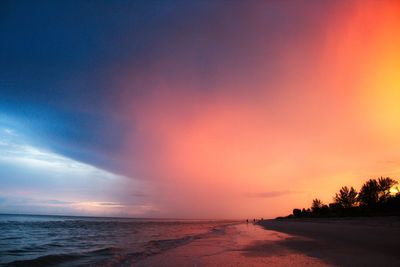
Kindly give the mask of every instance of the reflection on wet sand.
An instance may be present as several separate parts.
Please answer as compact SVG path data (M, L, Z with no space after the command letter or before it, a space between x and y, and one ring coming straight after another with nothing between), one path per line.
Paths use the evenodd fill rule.
M223 231L218 232L201 239L196 240L184 246L173 249L137 262L137 266L267 266L302 266L306 265L310 266L328 266L323 261L306 255L298 251L290 249L283 242L293 237L292 236L274 231L266 230L257 225L251 224L238 224L226 226Z

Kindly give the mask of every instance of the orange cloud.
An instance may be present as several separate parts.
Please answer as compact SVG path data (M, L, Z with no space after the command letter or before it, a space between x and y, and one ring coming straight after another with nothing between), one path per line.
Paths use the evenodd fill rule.
M171 78L167 73L180 59L180 55L162 55L157 64L131 78L125 78L123 84L127 91L121 113L123 118L133 124L131 138L127 140L125 158L133 176L148 179L153 183L152 194L159 208L168 216L205 217L275 216L290 212L292 208L308 206L313 197L319 197L328 202L340 186L350 184L357 186L367 178L379 175L396 175L400 173L393 165L379 163L386 160L399 160L400 142L396 140L400 130L400 49L400 11L398 2L364 2L354 2L351 7L337 6L316 29L301 29L304 37L296 37L293 44L290 38L272 51L279 55L279 64L271 66L269 54L262 50L250 65L232 66L217 69L212 81L199 78L200 70L195 67L179 68ZM250 37L260 43L268 43L268 36L258 35L257 29L263 29L261 13L254 10L242 18L259 24ZM249 198L248 195L259 195L265 192L297 192L289 194L278 194L273 198ZM140 87L151 92L143 96L130 96L129 87ZM183 50L190 55L191 47L184 46Z

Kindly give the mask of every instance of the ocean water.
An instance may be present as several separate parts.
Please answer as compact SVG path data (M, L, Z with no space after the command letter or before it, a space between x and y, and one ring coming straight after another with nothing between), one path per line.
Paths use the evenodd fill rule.
M176 220L158 220L84 217L23 215L0 215L0 266L130 266L136 262L169 249L184 245L192 241L222 230L232 222L212 221Z

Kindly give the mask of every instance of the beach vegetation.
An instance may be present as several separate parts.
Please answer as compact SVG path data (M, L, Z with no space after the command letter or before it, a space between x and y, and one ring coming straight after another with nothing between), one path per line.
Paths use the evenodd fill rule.
M397 181L388 177L385 178L381 177L378 179L379 195L379 201L384 202L386 202L390 197L390 189L396 185L397 183Z
M379 188L378 181L375 179L370 179L362 185L358 198L360 205L370 207L374 206L378 203L379 197Z
M352 187L343 186L340 190L338 194L337 192L334 198L334 203L338 205L338 207L346 208L350 208L355 206L357 203L357 196L358 194L356 190Z
M316 212L320 210L323 206L323 204L321 200L317 198L315 198L314 200L313 198L311 209L314 212Z
M353 186L342 186L339 191L333 198L333 203L324 204L320 198L315 198L312 200L310 208L297 208L293 209L293 213L286 217L278 217L281 218L302 218L325 217L365 216L371 216L400 215L400 195L396 180L389 177L378 177L380 178L367 180L361 187L359 193Z

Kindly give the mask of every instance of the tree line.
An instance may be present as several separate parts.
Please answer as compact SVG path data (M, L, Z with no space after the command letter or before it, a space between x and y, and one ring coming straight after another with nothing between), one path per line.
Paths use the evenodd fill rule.
M400 194L398 188L394 187L399 183L397 181L389 177L381 177L377 179L370 179L364 183L359 191L352 187L343 186L333 198L333 203L328 204L324 204L320 199L316 198L312 200L311 208L304 209L294 208L292 214L286 217L287 218L327 217L362 216L400 215Z

